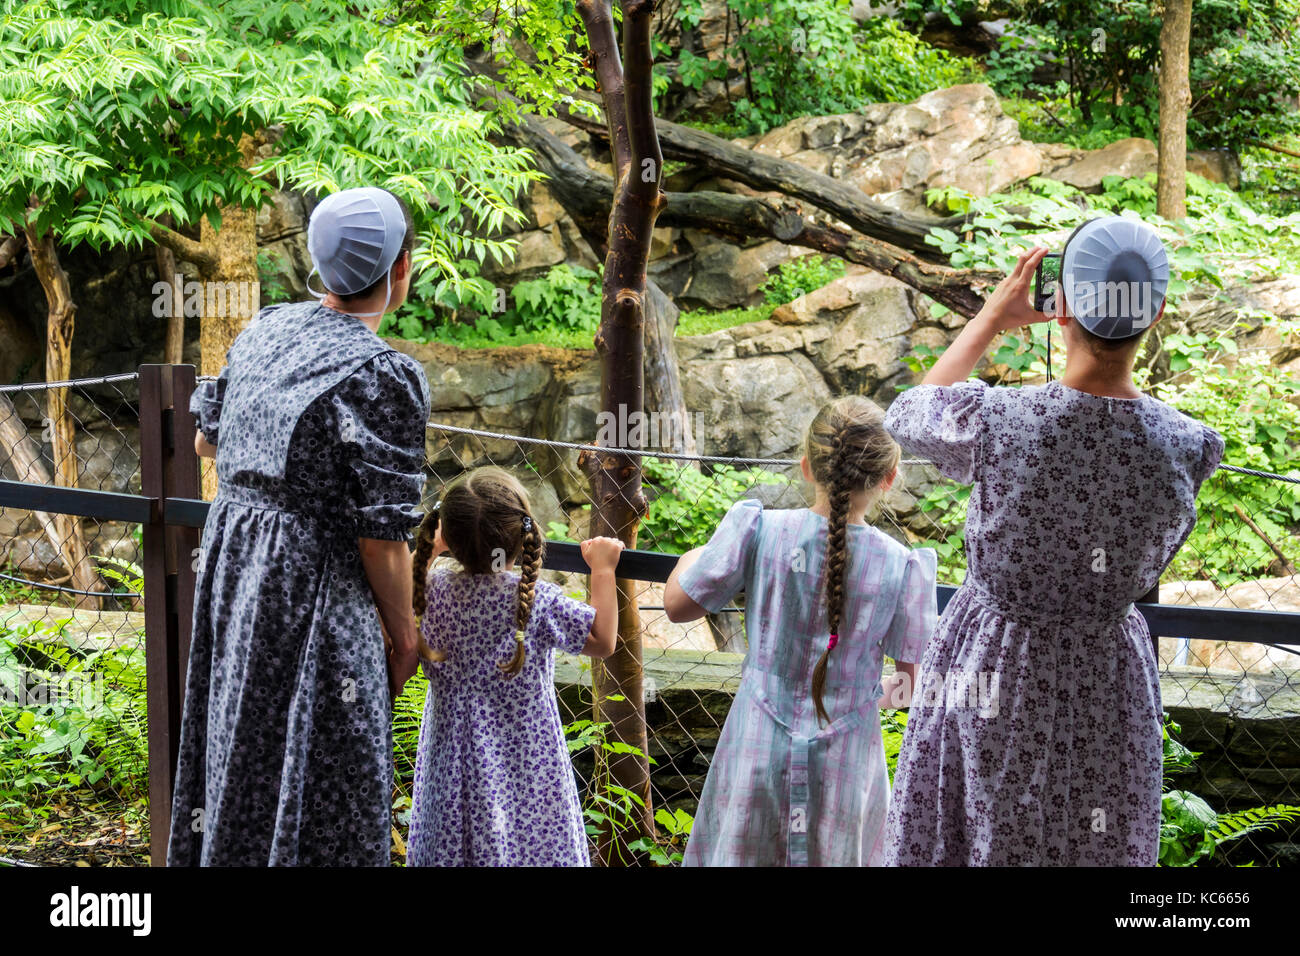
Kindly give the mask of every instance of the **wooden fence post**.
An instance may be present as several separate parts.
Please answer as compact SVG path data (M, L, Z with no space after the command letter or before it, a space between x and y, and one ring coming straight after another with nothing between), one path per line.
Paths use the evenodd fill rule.
M198 530L166 526L166 498L198 496L198 464L193 449L194 424L188 413L189 396L194 387L195 375L193 366L144 365L140 367L140 430L142 495L151 499L150 518L142 529L146 649L146 686L149 729L149 803L151 864L165 866L180 735L185 672L188 655L194 588L193 551L198 539Z

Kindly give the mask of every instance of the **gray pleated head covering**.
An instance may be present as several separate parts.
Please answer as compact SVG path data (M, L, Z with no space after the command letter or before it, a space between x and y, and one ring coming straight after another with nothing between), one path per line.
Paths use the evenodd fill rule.
M1170 277L1169 261L1163 244L1154 228L1142 221L1121 216L1109 216L1091 220L1079 226L1067 241L1061 264L1062 292L1070 314L1087 330L1102 338L1117 339L1130 337L1146 329L1155 319L1164 300Z
M398 258L406 232L406 223L400 204L391 193L376 187L360 187L341 191L327 197L312 211L308 228L308 249L314 269L326 290L339 295L351 295L365 290L388 272Z

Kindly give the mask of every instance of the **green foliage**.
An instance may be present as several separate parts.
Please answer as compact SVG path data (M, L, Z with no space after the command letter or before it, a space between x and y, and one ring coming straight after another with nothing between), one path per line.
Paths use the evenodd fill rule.
M1162 761L1165 789L1171 789L1170 776L1188 773L1201 753L1190 750L1172 735L1181 732L1181 727L1165 713L1162 725Z
M1092 149L1128 135L1156 139L1158 116L1157 71L1161 22L1157 5L1149 2L1095 3L1088 0L1048 0L1023 7L987 59L987 79L1000 94L1042 100L1057 122L1037 126L1035 138ZM1293 108L1300 86L1300 64L1293 38L1300 7L1296 1L1227 3L1220 0L1198 0L1193 4L1189 76L1193 97L1187 118L1190 145L1240 147L1250 140L1275 138L1300 129L1300 113ZM1034 83L1034 69L1052 60L1070 65L1069 78L1046 89ZM1033 111L1017 109L1024 123Z
M1158 865L1173 867L1189 867L1212 859L1223 846L1246 836L1300 823L1300 807L1282 804L1219 814L1201 797L1189 791L1168 789L1168 782L1162 798ZM1182 729L1165 714L1164 719L1164 764L1166 775L1186 773L1200 754L1190 751L1171 736Z
M790 478L758 468L739 469L724 465L710 466L707 473L688 464L666 459L647 458L643 461L646 489L650 502L639 533L650 549L677 555L706 544L727 511L757 485L789 485Z
M906 710L895 710L887 709L880 712L882 736L889 778L892 785L898 757L903 742L908 714Z
M960 585L964 580L967 571L964 544L964 529L971 486L953 484L942 478L917 500L917 508L933 522L931 536L917 542L915 547L929 547L935 549L938 561L938 579L943 582Z
M1226 463L1271 472L1300 474L1300 384L1272 361L1265 350L1240 350L1233 338L1234 329L1246 326L1242 323L1215 333L1171 333L1161 341L1170 366L1171 377L1153 387L1158 397L1224 434ZM1170 566L1178 579L1209 578L1222 588L1266 573L1276 556L1256 534L1246 529L1236 509L1240 508L1276 543L1296 542L1293 529L1300 527L1300 485L1219 470L1203 485L1198 498L1198 521L1188 540ZM1297 340L1297 324L1269 316L1261 319L1261 328L1274 331L1283 342Z
M707 59L687 49L680 51L676 80L689 89L700 89L706 81L723 79L729 74L729 60L740 58L746 89L745 96L732 104L733 112L724 122L744 132L761 133L802 116L848 112L870 102L907 102L926 92L974 79L978 72L973 62L931 47L887 18L876 18L859 27L849 14L848 0L811 4L803 0L727 0L727 6L738 27L726 49ZM682 0L676 16L685 28L697 27L703 14L703 0Z
M782 263L775 274L768 277L760 288L768 305L779 305L790 302L822 287L845 274L844 260L827 258L819 255L808 255Z
M560 264L553 267L542 277L516 283L507 295L491 286L485 300L474 303L487 314L479 314L470 321L459 321L447 310L427 302L413 302L395 315L385 316L379 333L421 342L442 342L465 348L477 348L524 344L535 342L573 348L591 348L600 321L601 299L599 273L579 266Z
M94 556L101 575L111 582L137 595L143 595L144 586L142 569L137 565L127 560L114 557Z
M277 263L279 255L263 250L259 250L256 258L259 277L260 303L262 307L290 301L291 295L289 290L282 280L282 274Z
M1278 274L1300 272L1300 213L1282 217L1258 213L1226 187L1193 174L1188 175L1187 217L1175 226L1155 214L1155 175L1138 178L1104 177L1100 194L1084 194L1066 184L1036 176L1014 190L977 197L954 187L926 191L927 202L956 211L972 213L975 230L970 239L943 228L932 228L925 240L947 254L952 267L993 270L1004 274L1013 268L1017 256L1047 234L1071 230L1086 219L1109 214L1135 215L1155 228L1169 250L1172 271L1166 315L1177 315L1183 298L1194 285L1223 287L1222 274L1250 262L1257 273Z
M496 118L473 107L458 48L433 44L417 25L384 19L385 5L374 0L299 2L166 0L149 6L130 0L0 0L0 169L0 235L21 228L31 195L40 202L33 215L38 233L53 227L63 244L140 246L151 241L148 225L168 213L183 227L206 217L217 223L219 204L259 206L273 181L319 194L361 184L382 185L410 202L420 236L414 256L418 291L433 298L462 297L484 285L465 264L512 256L512 242L480 237L524 217L514 204L515 194L537 177L525 151L492 144ZM272 153L242 168L239 138L270 129L279 132Z
M645 806L644 800L637 794L614 783L609 774L603 774L592 786L583 809L586 833L593 839L608 826L616 833L626 833L636 826L638 809ZM693 816L681 808L671 811L661 807L654 813L654 819L665 831L668 838L666 845L643 836L627 844L632 852L644 855L653 866L667 866L679 864L693 825ZM657 762L637 747L608 737L610 722L581 719L563 727L569 754L590 750L598 751L597 768L603 767L607 756L629 755L645 759L651 766ZM615 701L624 699L619 695L613 695L606 699Z
M514 304L503 314L503 322L508 327L537 331L551 328L594 335L600 321L601 309L600 276L596 271L561 263L551 268L543 278L517 283L510 292Z
M770 317L775 308L771 303L758 306L743 308L736 308L718 311L705 309L680 313L675 331L675 336L687 336L702 335L748 323L765 320Z
M125 804L129 813L142 814L147 797L148 753L143 639L129 646L80 647L64 638L67 620L46 624L0 625L0 813L24 826L39 826L62 794L85 789Z
M547 541L570 543L579 543L569 536L569 527L566 523L552 520L547 523L546 534Z
M937 14L945 18L955 26L960 26L963 22L971 19L984 10L984 5L976 0L902 0L895 4L898 19L913 29L919 30L928 23L931 14Z

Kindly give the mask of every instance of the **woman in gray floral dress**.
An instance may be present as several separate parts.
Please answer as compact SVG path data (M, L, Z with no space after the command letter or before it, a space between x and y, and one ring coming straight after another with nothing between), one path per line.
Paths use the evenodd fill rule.
M1056 314L1067 344L1064 378L1041 387L997 388L966 379L997 333L1049 318L1026 304L1028 283L1046 249L1028 252L918 386L896 399L885 424L905 451L927 457L948 477L972 484L965 536L969 573L950 601L924 654L897 768L887 826L887 865L1155 865L1159 843L1162 736L1158 669L1145 619L1132 605L1153 586L1194 525L1196 491L1217 465L1224 447L1221 435L1135 388L1130 372L1142 333L1109 342L1091 334L1071 312Z
M403 303L409 282L412 229L404 205L383 190L349 190L326 199L313 214L308 246L330 294L315 302L265 308L235 340L220 376L197 389L190 409L198 419L200 453L215 453L219 485L203 534L168 860L170 865L384 865L388 863L392 774L391 699L416 667L408 533L418 523L429 394L423 370L415 360L390 348L375 332L382 313ZM350 249L348 230L329 232L330 216L375 219L382 243ZM333 258L348 252L360 271L335 268ZM393 644L386 660L384 630Z

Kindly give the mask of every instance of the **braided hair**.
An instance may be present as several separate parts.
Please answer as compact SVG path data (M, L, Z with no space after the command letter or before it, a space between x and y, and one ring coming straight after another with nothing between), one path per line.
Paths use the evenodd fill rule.
M512 560L519 570L514 650L510 659L496 664L506 677L520 673L526 658L524 635L532 611L546 543L530 509L529 496L521 483L511 473L496 467L477 468L447 487L437 510L425 518L416 539L415 565L416 594L414 600L417 616L426 611L425 580L436 532L440 526L448 549L467 574L499 573Z
M830 656L838 642L845 600L845 580L848 561L847 524L853 495L877 488L898 467L900 449L883 427L884 413L876 404L861 396L846 396L826 404L818 413L810 427L805 444L805 452L814 481L826 491L829 503L828 539L824 581L824 596L829 636L828 644L814 668L811 693L820 724L831 722L822 698Z
M416 619L422 619L427 608L427 590L428 568L432 557L439 520L439 508L436 506L427 512L418 529L415 538L416 544L412 562L413 574L412 604ZM445 652L431 648L421 635L417 643L417 653L421 659L432 663L447 659Z

